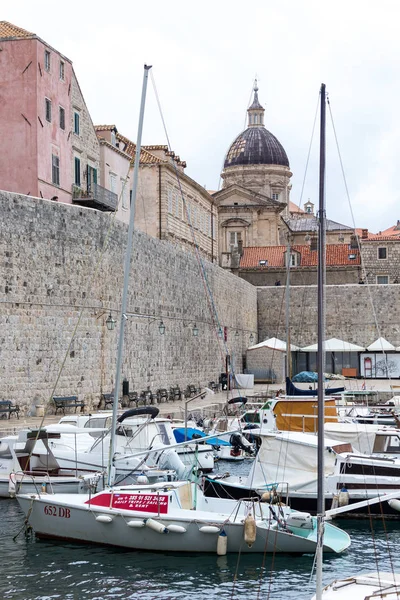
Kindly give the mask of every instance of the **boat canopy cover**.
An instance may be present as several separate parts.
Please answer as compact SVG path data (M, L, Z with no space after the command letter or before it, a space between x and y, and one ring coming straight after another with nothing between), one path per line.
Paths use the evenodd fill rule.
M379 337L378 339L367 347L367 351L394 351L395 347L383 337Z
M187 428L187 439L191 440L198 438L206 437L206 434L202 431L198 429L192 428ZM222 446L230 446L231 444L227 441L217 437L214 437L207 440L206 443L213 446L215 445ZM174 428L173 431L177 443L185 442L185 428Z
M127 418L135 416L149 415L151 418L155 418L159 413L159 408L152 406L134 408L124 412L123 414L118 417L117 422L121 423Z
M305 485L317 480L317 453L318 449L317 436L312 436L308 433L290 432L284 432L274 435L262 435L262 443L247 480L253 488L261 482L289 482L292 489L300 485ZM336 447L340 450L341 443L326 438L324 457L325 474L333 473L335 465L336 455L328 450Z
M309 371L303 371L299 373L292 377L292 382L303 383L319 382L318 381L318 373Z
M379 430L379 426L372 424L346 423L325 423L324 427L326 435L328 436L346 443L351 443L354 449L366 454L372 454L374 449L376 436ZM382 435L385 435L385 431L381 429Z
M358 345L341 340L337 338L333 338L324 341L324 348L326 352L360 352L365 351L365 347L362 347ZM318 344L316 343L299 349L303 352L318 352Z
M274 337L265 340L259 343L248 348L248 350L251 350L265 347L282 352L286 352L286 342L283 341ZM297 345L291 344L291 351L296 351L300 349Z
M314 433L317 431L317 418L318 406L316 397L302 398L289 398L279 397L275 402L272 409L275 416L277 429L284 431L294 431ZM336 403L335 398L325 398L325 422L337 422L338 418Z

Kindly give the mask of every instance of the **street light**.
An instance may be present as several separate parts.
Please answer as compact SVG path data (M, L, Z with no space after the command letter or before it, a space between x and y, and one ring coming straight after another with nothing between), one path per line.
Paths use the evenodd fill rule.
M196 337L198 336L199 331L195 322L192 330L192 333L195 338Z
M162 320L159 325L159 333L162 335L166 334L165 333L166 328Z
M236 330L235 337L237 339L238 339L240 335L238 330Z
M250 335L250 343L253 343L254 340L254 336L252 332Z
M116 322L113 318L111 314L111 312L106 320L106 325L108 330L110 331L114 330Z
M218 330L218 336L221 340L223 336L223 331L221 325Z

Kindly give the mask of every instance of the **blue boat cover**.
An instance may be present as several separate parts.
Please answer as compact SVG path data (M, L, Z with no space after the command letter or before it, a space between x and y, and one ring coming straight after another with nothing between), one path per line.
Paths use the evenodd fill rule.
M205 443L210 445L227 446L232 445L227 441L217 437L208 439ZM185 428L174 428L173 431L177 443L185 442ZM202 437L206 437L206 435L203 431L193 428L187 428L187 439L192 440L194 435Z
M309 383L318 382L318 373L314 372L306 371L302 371L291 378L293 382L302 383Z

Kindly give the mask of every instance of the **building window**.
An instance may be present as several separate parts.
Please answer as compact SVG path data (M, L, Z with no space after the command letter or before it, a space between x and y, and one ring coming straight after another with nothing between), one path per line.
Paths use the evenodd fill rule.
M168 189L168 211L171 215L173 212L173 197L172 190L170 189Z
M378 247L378 259L387 259L387 248L385 247Z
M48 122L51 122L51 100L47 98L45 98L45 117Z
M80 186L81 184L81 168L80 159L77 157L75 157L74 162L74 179L75 185Z
M238 248L239 243L242 239L241 234L241 232L231 231L229 233L229 241L228 239L229 244L230 252L232 252L234 248Z
M45 69L46 71L50 71L50 51L46 50L45 49L44 58L44 63Z
M116 146L116 135L115 130L112 130L111 133L111 144L114 146Z
M290 266L293 267L299 266L298 265L298 255L294 253L290 254Z
M272 200L279 201L279 196L281 195L277 192L273 192L272 195Z
M59 74L60 80L64 81L65 77L65 63L62 61L61 60L59 65L60 69Z
M116 189L117 179L116 175L112 173L109 174L110 187L110 191L114 193L116 193Z
M77 135L81 134L80 133L80 116L78 112L74 112L74 133Z
M381 284L385 285L389 283L389 279L388 275L377 275L377 280L376 278L377 284Z
M61 107L59 107L59 125L62 130L65 130L65 109Z
M121 182L122 202L122 208L126 210L129 207L128 202L128 196L129 198L128 189L128 185L127 181L121 178Z
M53 184L59 186L60 184L60 172L59 157L53 154L52 157L52 180Z
M177 194L175 194L175 216L178 217L179 217L179 195Z

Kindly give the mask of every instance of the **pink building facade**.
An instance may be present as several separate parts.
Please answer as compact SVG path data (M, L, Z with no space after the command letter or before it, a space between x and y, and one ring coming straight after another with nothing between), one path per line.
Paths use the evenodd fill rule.
M115 212L117 205L117 194L100 186L100 144L73 69L72 62L34 34L1 20L0 25L0 100L1 104L0 119L0 189L7 191L91 207L96 209Z

